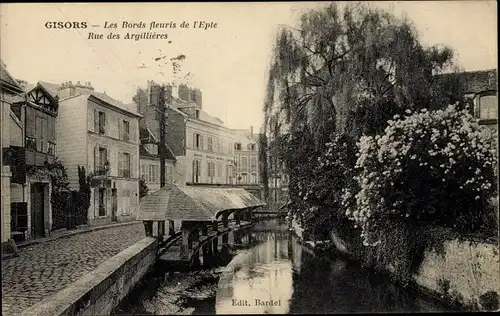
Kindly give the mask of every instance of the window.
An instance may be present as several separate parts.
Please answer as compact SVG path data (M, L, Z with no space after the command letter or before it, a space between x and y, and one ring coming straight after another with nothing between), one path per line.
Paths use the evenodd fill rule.
M213 138L210 136L207 137L208 151L213 151Z
M55 155L56 155L56 144L52 142L48 142L48 154Z
M234 147L236 151L237 150L241 150L241 143L235 143Z
M35 120L35 124L36 124L35 128L36 136L36 150L40 152L46 152L47 150L47 132L48 130L47 125L47 121L45 118L37 116Z
M105 188L99 188L98 195L98 216L106 216L106 203L105 205L106 197L105 199L106 193Z
M254 173L252 173L251 176L251 183L257 183L257 175Z
M257 157L251 157L250 160L250 167L253 171L254 170L257 168Z
M171 183L175 182L173 180L174 177L173 172L173 167L171 166L167 166L166 171L167 175L166 173L166 179L167 183Z
M482 119L497 119L498 117L498 100L496 95L486 95L479 98L479 118Z
M195 111L195 116L198 120L200 116L200 112L197 108Z
M213 162L208 162L208 176L209 178L213 178L215 175L215 163Z
M193 134L194 138L193 141L195 149L203 149L203 138L201 134L195 133Z
M244 169L248 168L248 158L246 157L241 157L241 164L240 169Z
M222 165L223 164L219 163L217 165L217 177L222 177L223 175L223 170Z
M127 178L131 177L130 168L130 154L128 153L122 153L119 158L118 175L119 177L123 177Z
M95 170L98 175L104 175L106 174L106 170L108 166L107 153L107 149L99 146L95 163Z
M248 182L247 174L246 173L242 173L241 176L241 183L248 183Z
M144 164L142 164L141 167L141 177L144 181L148 182L148 180L146 170L147 166Z
M121 123L121 132L120 139L127 141L129 141L130 131L130 125L129 121L123 120Z
M37 149L37 145L36 138L32 137L26 137L26 148L32 150L36 151Z
M105 134L105 131L106 117L105 113L101 111L94 110L94 131L97 133L101 134Z
M248 150L251 151L255 151L255 144L248 144L247 147Z
M194 183L198 183L199 182L200 172L200 168L201 162L198 160L193 160L193 181Z

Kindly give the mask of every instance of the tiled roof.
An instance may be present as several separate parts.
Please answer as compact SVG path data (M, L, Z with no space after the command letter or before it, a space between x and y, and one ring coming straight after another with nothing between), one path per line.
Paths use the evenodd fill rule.
M124 103L118 101L108 95L107 94L95 91L91 91L90 94L91 95L107 103L120 109L124 111L132 114L139 117L142 117L142 115L138 113L134 110L127 108Z
M55 97L59 94L57 93L58 91L60 86L56 84L40 81L37 83L40 84L52 97L57 98Z
M12 89L16 90L19 92L23 92L23 90L21 86L10 74L7 70L5 65L2 60L0 63L0 81L2 85L3 86L7 86Z
M154 136L148 128L140 128L140 139L142 140L152 138L154 141L155 137ZM157 154L152 154L147 151L143 144L141 144L140 149L140 156L157 158L161 157ZM166 143L166 152L165 159L172 160L176 161L176 158L172 151Z
M474 93L478 93L483 91L492 90L497 90L497 69L489 69L491 70L472 71L456 73L445 74L438 76L442 78L447 78L454 77L454 79L458 79L465 87L465 94Z
M264 206L264 203L246 190L238 188L221 188L205 187L183 186L170 184L157 191L141 199L140 204L140 209L137 218L139 220L186 220L209 221L216 220L220 212L227 210L234 210L255 207Z

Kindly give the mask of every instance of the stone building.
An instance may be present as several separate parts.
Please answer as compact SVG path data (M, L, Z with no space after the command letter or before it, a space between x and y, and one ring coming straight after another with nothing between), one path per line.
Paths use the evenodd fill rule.
M58 113L58 96L41 82L34 86L26 85L26 95L20 98L12 104L11 108L24 126L24 160L26 167L26 180L21 184L11 188L12 209L16 209L17 217L25 216L24 212L26 208L27 224L28 229L25 234L25 239L31 239L45 237L49 235L52 228L53 219L51 198L52 190L51 180L49 176L49 168L55 162L57 144L56 137L56 121ZM21 231L25 228L18 226L25 221L16 219L16 232Z
M84 84L68 82L58 86L53 86L59 97L59 115L56 129L59 146L58 155L67 169L71 189L79 190L78 166L85 167L87 175L91 175L91 198L88 216L90 225L109 223L115 221L121 221L134 220L138 209L139 201L139 120L142 116L106 94L95 91L89 82Z
M174 183L183 185L188 184L192 185L213 184L234 184L235 180L233 172L234 158L233 159L234 132L225 126L221 120L210 115L203 110L201 91L182 85L176 87L166 86L167 103L166 112L168 116L166 130L166 140L168 147L176 158ZM141 127L147 127L153 134L155 138L159 140L159 130L158 107L153 104L149 104L147 91L138 91L135 100L139 112L144 116L145 120L141 121ZM147 87L151 87L155 83L149 82Z
M14 221L18 219L16 215L11 213L11 187L23 184L26 176L24 163L18 164L18 158L23 159L24 141L24 132L22 123L11 109L12 102L17 100L19 96L24 96L24 92L18 81L13 78L7 70L3 61L0 61L0 96L1 110L0 114L1 142L1 192L1 239L2 245L12 238L12 227L18 224L12 221L12 215L14 215ZM25 221L21 224L26 231L28 230L27 215L21 219Z

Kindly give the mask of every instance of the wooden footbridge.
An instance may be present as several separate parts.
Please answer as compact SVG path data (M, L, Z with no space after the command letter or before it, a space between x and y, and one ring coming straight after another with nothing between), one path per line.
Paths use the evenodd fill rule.
M158 261L181 268L187 268L199 264L200 256L205 260L213 257L219 250L227 248L229 232L251 225L252 214L256 209L266 206L263 202L247 191L239 188L225 188L182 186L170 184L151 194L141 199L140 208L138 219L143 220L147 236L156 236L160 239L158 255ZM165 231L165 224L168 220L169 227L168 237ZM180 229L175 231L175 222L180 223ZM222 247L218 247L220 237L222 241Z

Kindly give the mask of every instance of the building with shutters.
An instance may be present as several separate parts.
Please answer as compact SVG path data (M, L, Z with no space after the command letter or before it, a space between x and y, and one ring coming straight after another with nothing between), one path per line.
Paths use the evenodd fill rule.
M79 186L78 171L78 166L84 166L87 174L91 176L91 199L88 214L89 224L94 225L120 221L134 220L138 210L139 200L139 120L142 116L106 94L94 90L90 83L83 84L69 82L53 87L59 97L59 114L56 128L59 148L58 155L67 169L71 189L78 190Z
M15 114L10 107L17 98L24 95L24 91L18 81L13 78L8 72L4 63L0 60L0 100L1 108L0 117L1 139L1 196L1 240L2 244L6 243L12 236L12 226L16 225L15 221L17 217L16 213L11 211L11 204L12 200L16 201L16 197L12 197L11 188L21 187L25 180L25 163L17 164L18 157L22 158L24 154L24 140L23 142L24 128L22 122ZM27 232L27 209L23 225ZM14 217L14 222L11 218Z
M174 86L166 86L166 94L170 96L167 101L167 107L166 112L168 116L166 130L166 140L168 147L176 158L173 180L175 184L199 185L204 184L235 184L233 150L235 133L224 125L223 121L210 115L202 109L202 95L200 90L191 88L185 85ZM145 118L141 121L141 128L148 128L157 140L159 139L158 108L153 105L158 103L148 101L148 92L143 90L138 90L135 100L138 110ZM148 90L152 87L153 82L148 82Z

